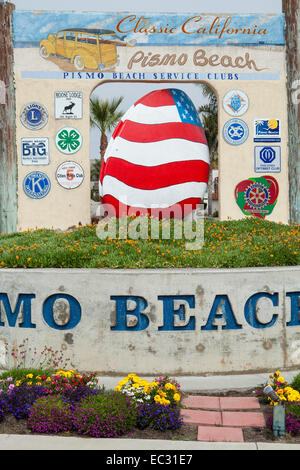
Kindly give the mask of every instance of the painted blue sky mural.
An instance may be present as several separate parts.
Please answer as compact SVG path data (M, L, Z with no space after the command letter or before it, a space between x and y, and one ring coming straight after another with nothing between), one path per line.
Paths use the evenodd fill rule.
M15 10L14 15L14 31L15 47L21 47L38 46L39 41L46 38L51 33L56 33L60 30L68 28L77 28L109 29L114 31L121 37L127 41L133 41L138 45L243 45L247 44L252 45L284 45L284 14L276 14L220 15L192 13L184 14L153 13L107 12L83 12L73 11L69 12L57 11L25 11Z

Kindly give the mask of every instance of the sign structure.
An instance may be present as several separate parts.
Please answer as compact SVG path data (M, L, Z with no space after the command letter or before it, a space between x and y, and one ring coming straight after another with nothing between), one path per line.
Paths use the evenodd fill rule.
M80 91L55 91L55 119L82 119L82 109L83 93Z
M81 149L82 143L82 136L78 130L72 127L64 127L57 132L55 140L55 144L60 151L65 154L72 154L76 152Z
M22 123L27 129L34 130L38 130L42 128L47 124L48 120L48 111L44 106L39 103L33 102L25 105L22 109L20 114L20 118Z
M280 173L281 169L281 146L271 146L265 145L267 146L255 146L254 153L254 168L255 172L263 172L261 173L267 172Z
M50 193L51 183L49 177L45 173L38 171L34 171L28 174L27 174L23 181L23 189L25 194L29 197L33 199L41 199L48 195L49 191Z
M84 177L84 173L82 167L77 163L73 161L68 161L62 163L57 169L56 174L56 178L58 182L63 188L68 189L74 189L81 185L83 181Z
M281 142L281 125L279 119L269 118L271 119L254 119L254 142Z
M1 291L0 295L1 315L1 347L5 339L9 345L18 344L28 336L28 347L38 351L43 350L46 338L48 347L58 350L63 347L76 370L103 371L108 375L126 375L133 370L138 374L154 376L164 374L171 376L228 373L263 372L280 368L299 368L300 353L299 348L299 305L300 297L299 284L300 266L282 267L274 266L265 270L261 268L248 268L230 270L210 269L190 269L188 274L183 270L162 269L132 270L88 269L32 269L29 276L28 270L0 270ZM8 351L6 361L13 362L12 358Z
M279 188L276 179L270 176L265 175L257 178L250 178L241 182L236 186L235 191L236 202L245 215L254 215L260 218L264 218L272 213L276 205L279 191Z
M32 137L28 138L21 138L21 146L22 150L21 151L22 165L47 165L50 163L49 156L49 139L46 137Z
M218 211L220 220L239 219L247 216L236 202L235 189L239 182L274 173L279 190L273 210L265 213L267 220L288 223L289 210L287 102L285 40L285 15L173 13L84 12L48 11L13 11L14 57L14 73L17 113L21 114L25 105L41 104L47 111L48 119L43 128L31 128L36 137L49 139L50 162L35 160L29 155L19 156L19 180L18 229L40 226L47 227L68 227L80 223L90 223L90 152L94 129L90 133L90 99L97 87L97 96L111 100L125 94L123 113L133 104L123 87L141 89L137 100L158 89L176 89L190 97L198 111L199 105L186 87L205 83L214 89L219 106L218 113ZM137 195L151 196L153 202L160 207L176 202L200 200L203 196L200 181L196 181L192 192L188 165L178 172L180 179L170 179L174 169L185 157L179 155L168 174L160 172L162 181L152 178L150 161L145 163L146 141L136 155L137 162L129 162L139 132L135 132L128 153L121 136L113 150L122 149L126 154L115 153L106 158L103 189L109 199L109 190L116 195L111 197L129 207L136 208L141 201ZM27 174L28 164L43 164L51 185L51 197L40 198L35 211L31 210L32 201L22 189L22 182ZM64 191L55 173L64 160L79 164L85 176L76 191ZM38 120L38 108L30 107L26 121L17 120L16 130L17 142L34 136L25 132L25 122ZM114 172L113 158L126 167L119 179ZM56 214L51 208L53 201L62 209ZM138 124L153 126L148 118ZM65 185L70 188L75 183L65 178ZM148 170L139 175L136 170L140 166ZM272 147L272 151L266 151L255 147ZM135 172L127 170L130 164L135 168ZM178 124L174 122L176 131L178 137ZM146 200L141 207L149 206Z
M242 145L247 139L249 135L249 130L247 125L246 122L240 119L231 119L224 125L223 130L223 136L227 143L231 144L232 145Z
M224 97L223 102L223 106L226 112L231 115L234 116L240 116L242 115L248 110L249 104L248 96L243 91L239 90L230 90Z

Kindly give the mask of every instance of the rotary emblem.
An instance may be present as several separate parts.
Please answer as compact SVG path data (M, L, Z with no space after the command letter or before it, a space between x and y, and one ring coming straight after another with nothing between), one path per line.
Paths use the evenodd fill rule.
M268 188L263 184L255 182L248 187L245 193L245 199L248 205L254 208L260 208L264 206L269 202L270 196Z
M244 214L250 216L250 215L263 218L271 214L276 205L279 191L279 187L276 179L268 175L261 176L263 177L252 178L242 181L235 187L235 194L236 202Z

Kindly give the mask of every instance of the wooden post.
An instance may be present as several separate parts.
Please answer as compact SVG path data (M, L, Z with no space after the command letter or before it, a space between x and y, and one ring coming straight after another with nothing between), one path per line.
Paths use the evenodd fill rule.
M16 231L17 227L17 159L15 125L15 95L13 71L13 44L12 21L12 13L15 8L13 4L0 2L0 233Z
M290 222L300 224L300 0L282 0L282 9L285 14L286 26L285 34L286 38L287 81L288 105L289 146L289 182L290 192L289 196L290 206Z

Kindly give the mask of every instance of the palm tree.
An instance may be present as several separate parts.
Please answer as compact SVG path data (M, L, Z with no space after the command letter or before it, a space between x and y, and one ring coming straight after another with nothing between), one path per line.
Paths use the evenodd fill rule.
M218 104L217 97L212 89L206 84L201 84L203 96L208 97L208 103L199 107L198 112L202 115L202 119L205 132L211 157L215 164L217 163L218 139Z
M113 98L110 102L108 99L102 100L99 98L90 98L90 110L91 112L90 123L92 127L97 127L100 131L101 135L100 140L100 167L101 167L106 149L108 144L107 133L112 131L123 115L123 111L116 111L122 101L123 97Z
M208 214L211 214L212 210L212 168L217 168L218 158L218 104L217 97L212 89L206 84L201 84L203 95L208 98L208 103L199 107L198 111L202 116L202 121L210 153L210 157L211 161L208 185Z
M98 181L100 172L100 159L95 159L91 161L91 170L90 175L91 181Z

